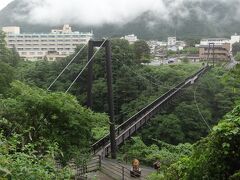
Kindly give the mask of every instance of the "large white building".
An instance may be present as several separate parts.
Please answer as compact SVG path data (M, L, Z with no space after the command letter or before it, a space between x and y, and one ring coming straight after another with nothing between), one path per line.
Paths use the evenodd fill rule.
M232 48L232 46L233 44L239 42L240 42L240 35L234 34L236 35L232 35L230 39L226 38L214 38L202 39L200 42L200 44L197 44L196 47L204 46L208 46L210 43L214 43L214 45L219 46L221 46L225 44L230 44L230 52Z
M93 32L81 33L77 31L74 33L69 25L64 25L63 29L52 29L51 33L45 34L44 33L40 34L21 34L19 27L3 27L2 29L6 34L6 40L8 48L14 49L19 53L20 57L30 60L40 60L46 58L49 60L56 60L67 56L73 54L77 46L81 44L86 44L93 36Z
M176 44L177 38L175 37L168 37L168 46L175 46Z
M134 44L137 40L138 42L138 37L133 34L129 35L127 35L121 38L121 39L125 39L126 40L131 44Z
M211 44L209 43L214 43L216 45L222 45L228 43L230 43L230 39L224 38L209 38L207 39L203 39L200 41L200 45L201 45L205 46Z
M239 43L240 41L240 35L234 34L236 35L232 35L231 38L230 42L232 46L234 43Z

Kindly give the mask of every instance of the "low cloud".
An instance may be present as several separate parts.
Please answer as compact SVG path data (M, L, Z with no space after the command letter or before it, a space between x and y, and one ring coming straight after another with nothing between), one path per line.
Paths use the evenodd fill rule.
M220 3L224 6L239 6L240 0L211 0L211 4L212 8L202 9L202 4L210 2L210 0L19 0L26 5L23 6L28 10L27 14L16 13L15 16L18 20L23 20L33 24L54 25L58 25L66 23L95 26L99 26L103 24L112 24L121 25L130 22L145 12L151 12L156 20L166 20L173 23L175 17L184 18L190 16L189 12L193 10L198 13L199 18L215 18L215 11L211 12L211 10ZM154 25L154 21L150 21L150 25ZM237 10L235 14L240 14ZM189 4L194 4L193 6L189 6Z

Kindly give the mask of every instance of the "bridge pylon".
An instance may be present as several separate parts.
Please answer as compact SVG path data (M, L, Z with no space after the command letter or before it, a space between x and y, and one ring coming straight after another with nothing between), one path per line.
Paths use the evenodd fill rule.
M92 108L93 103L92 96L93 73L93 63L94 63L93 59L90 59L93 57L94 47L105 47L106 61L106 66L107 82L108 96L108 100L109 112L108 112L110 119L109 123L110 129L110 133L111 153L111 157L112 159L116 159L116 149L117 151L115 132L115 128L114 109L113 95L112 80L112 61L111 44L110 40L104 40L98 41L90 40L88 44L88 61L91 61L88 67L88 78L87 97L87 106L88 108Z

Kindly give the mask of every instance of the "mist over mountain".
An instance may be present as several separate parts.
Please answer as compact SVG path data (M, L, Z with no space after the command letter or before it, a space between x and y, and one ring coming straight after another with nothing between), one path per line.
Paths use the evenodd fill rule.
M175 0L133 0L129 1L125 0L119 1L105 0L101 1L91 0L86 1L80 0L59 1L55 0L15 0L6 7L0 13L0 26L16 25L21 27L22 32L49 32L51 28L60 27L65 23L71 24L74 30L83 31L89 31L92 29L97 37L115 37L135 33L139 38L148 39L166 39L167 36L171 36L176 34L180 38L218 37L229 36L236 32L240 32L240 8L240 0Z

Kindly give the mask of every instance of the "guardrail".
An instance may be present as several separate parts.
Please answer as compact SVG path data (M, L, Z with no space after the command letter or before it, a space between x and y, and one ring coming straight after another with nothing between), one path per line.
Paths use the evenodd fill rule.
M114 163L108 160L104 159L103 160L101 156L95 156L88 162L81 164L83 165L78 166L74 163L70 163L70 165L69 166L75 171L73 179L88 179L87 173L93 172L100 171L108 176L112 177L113 179L117 179L126 180L130 179L133 177L138 177L138 173L136 171L135 174L130 175L130 169L118 163Z
M145 178L140 173L134 172L136 173L131 175L130 172L131 170L128 168L122 165L117 163L113 163L105 160L104 162L103 160L101 166L100 171L109 176L113 178L113 179L117 179L126 180L136 178L140 176L141 178Z
M89 162L85 162L80 165L77 165L74 163L70 165L71 169L73 169L75 172L74 171L75 179L87 179L86 174L92 172L94 172L100 170L101 166L102 157L100 156L94 156L96 157L92 157L92 158Z
M195 73L187 78L182 82L177 85L168 91L151 103L134 115L120 125L115 129L116 135L118 136L128 127L135 123L136 125L136 121L143 118L144 115L144 118L146 113L147 113L156 106L160 102L164 100L171 95L171 96L184 87L190 84L192 79L195 77L196 78L194 81L198 79L200 75L210 68L208 67L210 66L205 66ZM108 134L102 138L92 145L92 149L94 154L104 147L108 144L109 144L109 134ZM107 155L109 153L108 149L107 151ZM118 142L117 145L119 144Z

